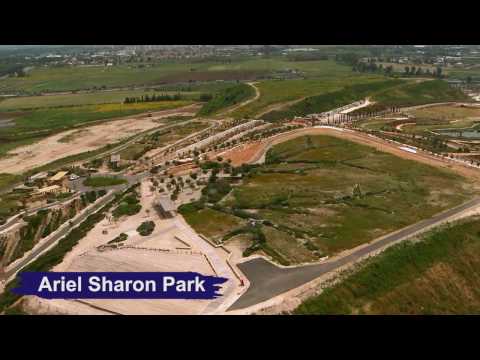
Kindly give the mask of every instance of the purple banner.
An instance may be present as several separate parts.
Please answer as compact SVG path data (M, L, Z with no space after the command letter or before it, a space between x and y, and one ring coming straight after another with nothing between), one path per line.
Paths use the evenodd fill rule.
M19 273L20 285L11 291L20 295L34 295L47 299L212 299L222 296L219 292L223 283L229 279L213 276L205 276L195 272L24 272Z

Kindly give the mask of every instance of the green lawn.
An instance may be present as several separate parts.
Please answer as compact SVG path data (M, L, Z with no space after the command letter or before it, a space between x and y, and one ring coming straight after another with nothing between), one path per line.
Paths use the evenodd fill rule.
M474 217L465 221L436 230L424 235L421 242L405 242L387 249L384 253L363 262L357 269L335 285L327 288L318 296L306 300L295 310L295 314L463 314L480 314L480 218Z
M190 211L184 211L182 214L190 225L199 233L210 238L211 240L219 242L221 238L234 228L240 227L245 224L245 221L237 217L207 208L205 209Z
M127 183L127 180L119 178L113 177L108 177L96 176L94 177L90 177L85 180L84 180L83 184L86 186L95 187L103 187L110 186L119 185Z

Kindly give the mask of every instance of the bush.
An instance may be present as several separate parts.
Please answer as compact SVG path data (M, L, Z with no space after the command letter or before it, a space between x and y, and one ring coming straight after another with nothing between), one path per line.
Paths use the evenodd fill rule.
M143 222L137 229L138 233L143 236L147 236L151 234L155 228L155 223L152 221L145 221L147 222Z
M128 237L128 235L124 233L122 233L117 236L117 237L107 243L109 244L114 243L121 242L125 241Z

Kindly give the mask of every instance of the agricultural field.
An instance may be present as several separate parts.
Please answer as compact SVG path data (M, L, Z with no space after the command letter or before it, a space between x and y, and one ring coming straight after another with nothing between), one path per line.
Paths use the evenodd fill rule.
M184 92L170 91L138 90L122 90L120 91L101 91L84 93L70 94L63 94L36 96L26 96L5 98L3 101L0 101L0 111L27 110L54 107L68 107L86 105L105 104L114 103L118 104L123 103L126 97L140 97L146 95L174 95L179 94L183 100L198 100L201 93L197 91Z
M436 230L423 235L419 241L404 242L388 249L384 252L359 264L357 268L341 277L338 283L324 289L322 293L303 302L293 313L298 314L480 314L480 218L475 216Z
M373 148L330 136L303 136L275 146L267 153L266 165L252 168L242 184L234 187L232 192L215 206L215 210L248 218L254 218L263 225L244 230L257 236L258 242L252 250L262 250L281 263L287 264L311 261L349 249L426 218L465 201L475 192L474 186L459 175L378 151ZM191 224L199 223L198 213L192 213ZM237 233L239 229L232 226L232 233Z
M202 81L211 81L250 80L267 76L273 72L294 68L309 75L314 76L322 72L321 68L324 63L335 64L328 61L303 61L293 62L283 57L273 57L271 58L254 58L240 59L230 62L218 62L208 61L191 63L176 61L167 61L140 66L136 65L120 65L108 67L100 66L91 67L73 66L41 68L33 68L26 77L11 77L0 81L0 93L14 93L18 92L30 94L37 94L41 92L57 92L126 87L131 86L150 86L184 82L188 83Z

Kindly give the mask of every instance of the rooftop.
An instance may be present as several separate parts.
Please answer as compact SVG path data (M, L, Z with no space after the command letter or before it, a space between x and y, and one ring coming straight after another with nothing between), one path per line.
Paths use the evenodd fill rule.
M174 211L176 210L176 206L170 198L166 196L160 196L155 200L155 204L159 206L164 210L162 211Z
M56 181L61 180L66 174L67 176L68 171L60 171L49 179L51 181Z

